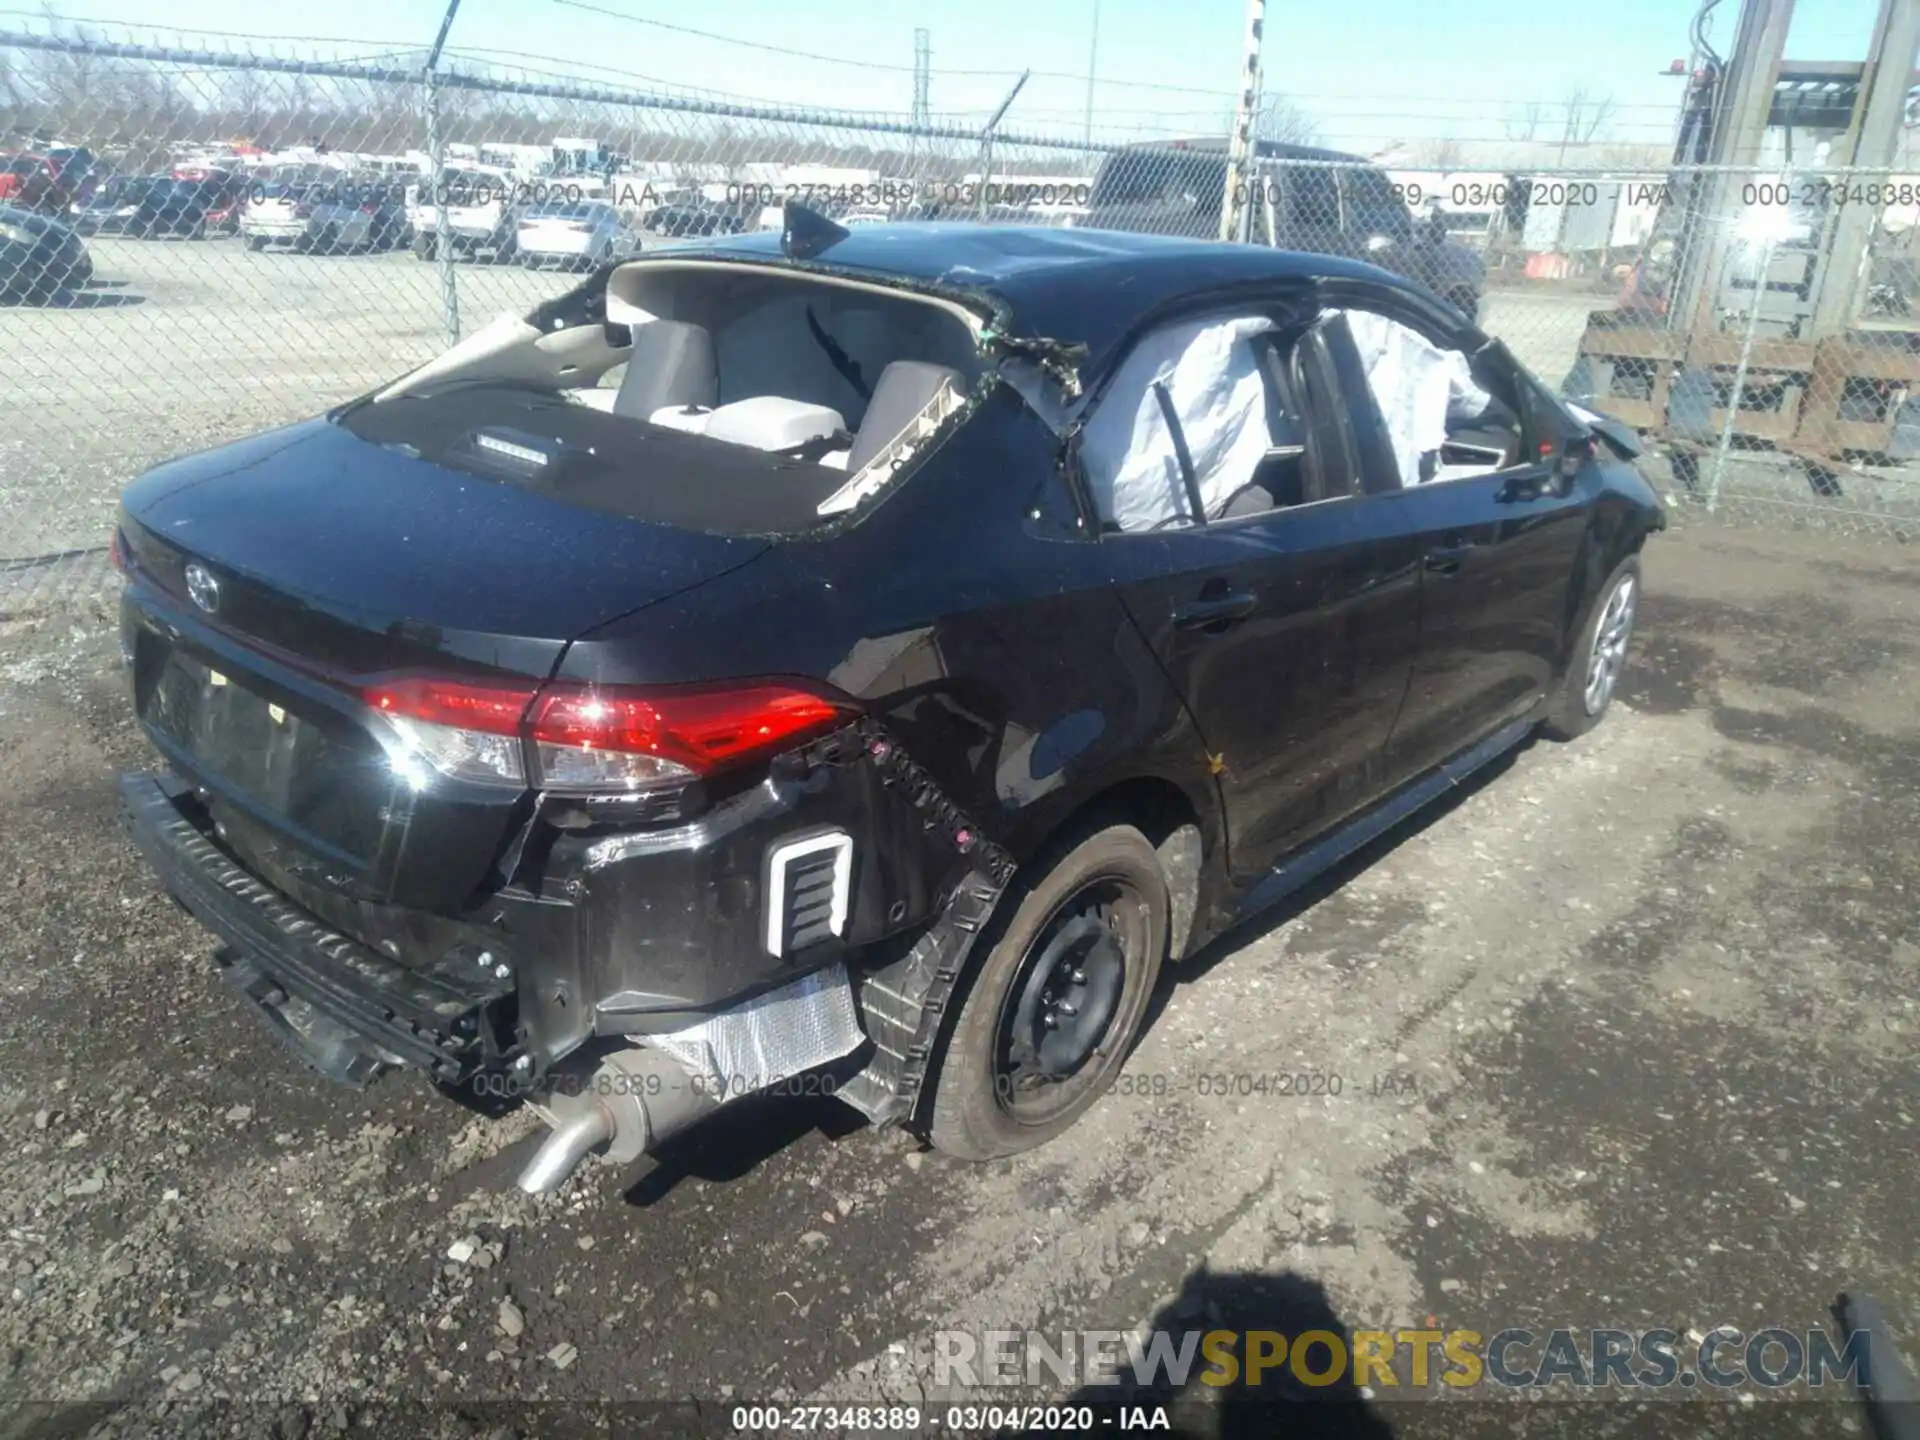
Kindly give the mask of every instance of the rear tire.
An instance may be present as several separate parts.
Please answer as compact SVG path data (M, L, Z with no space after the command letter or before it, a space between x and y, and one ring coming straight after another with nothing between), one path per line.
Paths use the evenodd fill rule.
M248 236L247 243L249 250L256 252L264 251L267 245L266 236Z
M1547 730L1556 740L1571 740L1592 730L1604 717L1616 692L1631 637L1641 591L1641 571L1638 555L1629 555L1616 566L1599 590L1567 668L1561 688L1547 716Z
M987 952L966 986L965 997L935 1072L925 1132L935 1147L961 1158L982 1161L1013 1156L1043 1144L1066 1130L1108 1090L1135 1042L1167 950L1171 907L1166 878L1153 845L1132 825L1116 824L1087 835L1025 884L1018 877L1001 902Z

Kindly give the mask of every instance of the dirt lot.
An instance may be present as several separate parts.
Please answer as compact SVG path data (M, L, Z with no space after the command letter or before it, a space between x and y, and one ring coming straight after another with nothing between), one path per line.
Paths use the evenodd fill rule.
M238 1435L301 1434L383 1423L383 1402L910 1396L934 1330L1132 1328L1170 1314L1259 1329L1321 1314L1350 1326L1711 1328L1816 1327L1839 1288L1879 1294L1908 1338L1920 1335L1920 1086L1913 1067L1920 1016L1920 572L1909 549L1689 526L1655 542L1642 632L1619 710L1577 745L1533 744L1442 812L1390 836L1269 924L1219 946L1176 985L1131 1066L1136 1093L1111 1096L1061 1142L1013 1163L973 1168L860 1127L837 1105L743 1106L657 1163L583 1170L560 1196L537 1202L510 1191L531 1124L476 1116L394 1077L359 1097L304 1077L209 974L207 939L155 891L115 827L110 776L144 759L123 709L105 620L15 631L0 650L0 785L14 798L0 842L0 1046L10 1058L0 1094L0 1400L138 1402L117 1417L19 1413L0 1435L220 1421ZM1194 1078L1217 1073L1342 1076L1340 1096L1202 1096ZM1810 1402L1807 1433L1862 1433L1827 1402ZM1391 1423L1476 1407L1380 1402ZM486 1411L432 1413L452 1433L489 1433Z

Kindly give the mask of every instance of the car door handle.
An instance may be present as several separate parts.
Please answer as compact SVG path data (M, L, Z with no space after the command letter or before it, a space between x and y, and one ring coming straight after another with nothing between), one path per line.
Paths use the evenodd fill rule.
M1431 573L1445 575L1457 574L1474 548L1472 542L1457 542L1436 547L1427 551L1424 558L1424 568Z
M1233 591L1219 594L1209 593L1200 598L1176 607L1173 613L1173 623L1179 629L1200 629L1237 623L1252 614L1257 605L1257 597L1251 592Z

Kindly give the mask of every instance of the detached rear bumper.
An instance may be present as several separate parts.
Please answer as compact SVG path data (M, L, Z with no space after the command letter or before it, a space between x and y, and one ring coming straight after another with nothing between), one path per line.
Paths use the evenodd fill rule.
M126 774L118 780L123 822L169 893L226 944L215 963L274 1030L307 1064L336 1081L359 1088L390 1066L419 1069L443 1084L456 1084L503 1060L496 1038L512 1028L504 1010L512 1004L513 984L480 967L410 969L328 928L232 861L195 819L196 803L185 785L150 774Z

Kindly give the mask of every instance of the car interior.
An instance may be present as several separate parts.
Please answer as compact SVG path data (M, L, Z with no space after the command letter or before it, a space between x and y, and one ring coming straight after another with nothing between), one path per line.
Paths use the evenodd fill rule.
M1366 311L1328 311L1284 326L1253 317L1217 317L1202 324L1169 327L1158 350L1149 335L1116 374L1090 422L1080 456L1105 531L1157 530L1195 525L1196 497L1208 524L1345 497L1499 473L1523 462L1529 454L1517 409L1504 397L1507 382L1484 362L1440 346L1399 321Z
M718 442L801 467L817 476L823 515L842 507L837 497L870 467L893 468L908 441L923 438L959 406L984 366L978 347L978 317L952 303L883 287L732 262L652 262L617 268L608 278L604 321L543 331L525 319L502 319L380 393L375 403L424 398L457 386L505 386L496 418L510 426L514 407L558 400L580 413L568 427L614 439L627 424Z

